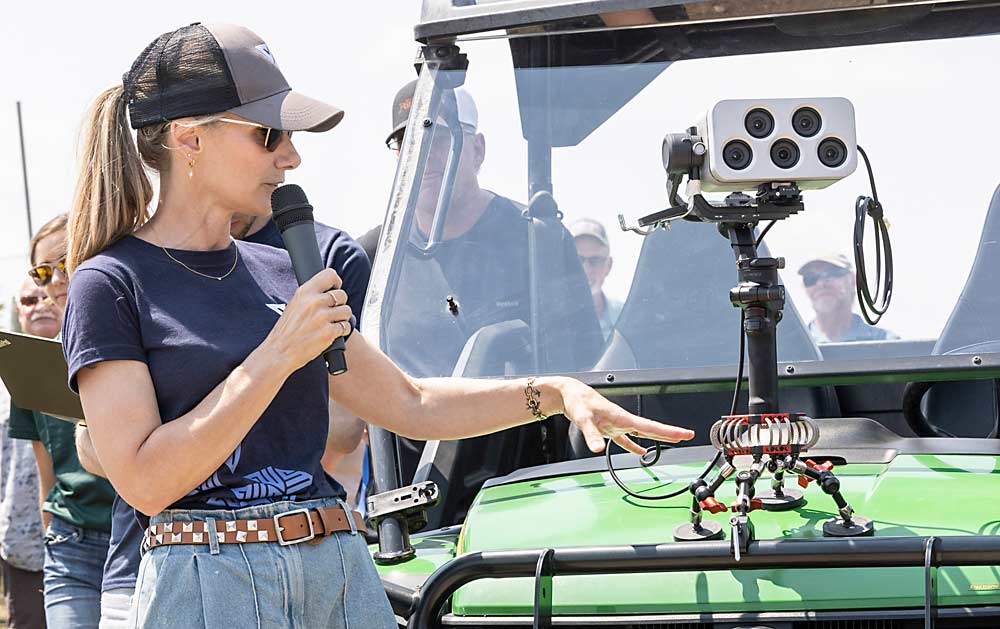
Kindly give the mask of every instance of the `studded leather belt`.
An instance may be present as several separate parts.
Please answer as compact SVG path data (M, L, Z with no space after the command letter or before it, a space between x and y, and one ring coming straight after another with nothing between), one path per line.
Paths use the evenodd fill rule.
M218 544L276 542L281 545L290 545L306 542L318 543L323 537L339 532L356 530L364 531L364 520L359 513L350 511L354 524L353 530L347 509L337 505L318 508L293 510L268 518L240 520L215 520L214 534ZM177 521L156 524L147 529L144 541L145 547L151 549L159 546L177 544L210 544L211 523L207 521Z

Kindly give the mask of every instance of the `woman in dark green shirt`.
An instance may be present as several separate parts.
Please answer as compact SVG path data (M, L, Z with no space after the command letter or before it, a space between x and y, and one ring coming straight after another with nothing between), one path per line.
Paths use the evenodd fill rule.
M10 437L32 441L39 473L42 516L46 529L43 577L46 623L48 627L91 629L99 626L101 583L110 535L111 509L115 493L108 481L84 471L77 456L74 439L74 424L40 413L17 408L12 403L8 429ZM31 276L57 306L61 316L66 300L67 278L65 271L66 233L66 216L62 215L43 226L31 241Z

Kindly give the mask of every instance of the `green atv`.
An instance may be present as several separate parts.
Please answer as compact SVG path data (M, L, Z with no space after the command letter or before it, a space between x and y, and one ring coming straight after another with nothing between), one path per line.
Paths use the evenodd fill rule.
M379 538L371 551L402 627L587 627L759 629L1000 627L1000 325L1000 126L997 121L1000 4L982 1L758 0L678 1L424 0L416 83L365 309L363 329L387 354L413 375L499 378L564 373L584 381L633 413L694 429L697 438L676 448L650 446L644 457L617 450L597 457L562 417L462 441L417 443L371 426L373 484L367 515Z

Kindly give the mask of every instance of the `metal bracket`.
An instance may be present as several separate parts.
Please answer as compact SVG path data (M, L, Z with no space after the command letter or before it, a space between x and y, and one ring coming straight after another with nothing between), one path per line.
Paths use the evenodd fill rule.
M465 53L461 53L459 47L453 44L444 44L442 45L428 45L421 48L420 55L425 65L434 65L441 70L458 70L465 71L468 67L468 58ZM454 84L454 88L464 83L464 74L460 78L463 80Z
M937 567L934 554L935 555L936 547L940 540L936 537L928 537L925 543L924 569L925 583L924 618L924 629L934 629L937 615Z
M547 548L540 553L536 564L533 619L533 629L550 629L552 625L552 588L554 569L552 557L555 549Z
M426 510L436 505L439 499L440 493L434 481L426 481L405 487L373 495L367 498L367 509L366 518L373 526L377 526L378 522L386 517L399 514L402 520L406 521L409 532L413 533L421 529L426 523Z

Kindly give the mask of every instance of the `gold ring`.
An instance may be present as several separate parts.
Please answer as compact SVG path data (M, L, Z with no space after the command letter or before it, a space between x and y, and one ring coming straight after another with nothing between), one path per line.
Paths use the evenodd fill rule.
M333 306L331 307L335 308L339 306L339 305L336 294L332 292L328 294L330 294L333 300Z
M342 328L342 336L346 336L350 330L350 325L345 321L340 321L339 323L341 324Z

